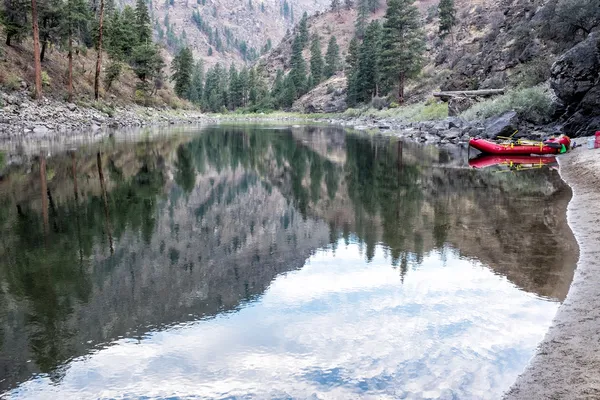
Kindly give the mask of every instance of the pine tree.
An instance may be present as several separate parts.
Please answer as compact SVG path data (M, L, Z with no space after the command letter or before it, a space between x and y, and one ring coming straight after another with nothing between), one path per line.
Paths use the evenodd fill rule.
M298 28L298 35L300 39L302 48L305 48L308 43L309 38L308 25L308 17L306 12L305 11L299 23Z
M332 11L337 11L339 13L341 3L340 0L331 0L331 4L330 6Z
M137 40L139 44L143 43L150 42L152 38L151 20L148 12L148 8L145 0L136 0L135 17L135 29L138 36Z
M203 61L199 60L195 65L193 71L191 83L189 100L195 104L200 104L203 96L203 90L204 72Z
M450 33L452 29L456 23L456 11L454 3L454 0L440 0L439 5L439 19L440 17L439 25L439 31L442 37Z
M281 103L284 108L290 108L297 97L297 92L295 87L294 80L288 75L285 80L284 85L284 90Z
M380 0L368 0L369 11L372 13L376 12L380 7Z
M310 49L311 53L310 68L311 72L312 84L307 85L311 88L315 86L321 82L323 73L323 59L321 49L320 39L318 35L314 33L312 40Z
M378 59L380 51L381 27L378 21L373 21L368 26L365 32L365 36L360 48L360 53L357 71L357 102L367 102L371 100L373 96L378 95L379 73Z
M344 3L346 9L349 10L353 8L354 4L353 0L345 0Z
M335 36L331 36L328 45L325 58L324 77L329 78L335 74L339 69L340 60L339 49Z
M284 74L282 70L278 68L276 75L271 92L271 96L274 100L276 108L280 108L282 105L282 99L285 88L284 83Z
M247 68L245 67L240 71L239 78L239 85L238 94L240 101L240 106L247 106L250 99L250 91L252 83L250 74Z
M355 37L353 37L349 44L348 54L346 58L346 62L347 66L346 69L348 72L348 74L357 67L358 63L360 48L359 40Z
M358 0L357 11L357 17L355 25L355 34L358 38L362 39L363 38L368 21L369 11L369 0Z
M40 54L39 32L38 17L37 8L37 4L36 0L31 0L31 9L32 29L34 48L34 59L35 81L34 98L39 99L42 95L41 65Z
M5 29L6 39L6 46L12 46L12 39L15 39L18 43L23 37L28 29L28 18L29 8L27 0L4 0L3 4L4 8L0 20Z
M306 63L303 57L302 50L302 40L300 36L301 35L297 35L294 40L292 47L291 68L289 75L292 80L294 84L294 91L298 94L303 94L306 86L307 71L306 70Z
M160 75L165 64L160 54L158 47L153 43L147 43L145 44L141 44L133 49L132 54L131 62L134 72L141 81L145 83L149 80L156 78Z
M413 5L414 0L388 0L388 5L383 26L382 49L380 57L380 62L382 77L386 89L390 89L394 85L398 84L398 98L399 102L404 102L404 92L405 80L414 76L420 71L425 44L424 37L420 24L420 15L417 7Z
M189 98L189 94L191 85L193 69L194 66L192 53L189 48L186 47L181 49L177 55L173 59L171 65L171 70L174 72L170 79L175 82L175 93L182 98Z
M99 21L98 28L97 51L96 69L95 73L94 88L94 96L95 100L99 100L99 85L101 69L102 61L102 57L103 47L102 49L103 41L103 35L104 13L104 0L100 0Z
M233 62L230 66L229 75L229 109L233 110L242 105L242 96L243 96L239 79L238 78L238 73L236 68Z

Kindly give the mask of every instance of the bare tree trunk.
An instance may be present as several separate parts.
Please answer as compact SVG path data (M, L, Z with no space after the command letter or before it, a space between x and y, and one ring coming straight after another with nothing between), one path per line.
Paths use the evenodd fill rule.
M101 0L100 4L99 21L99 31L98 40L97 57L95 78L94 85L94 92L95 100L99 100L99 80L101 71L102 57L102 49L103 27L104 5L104 0Z
M99 174L99 178L100 182L104 205L104 209L106 222L107 235L109 240L110 252L112 256L114 253L113 241L112 237L110 221L110 216L108 206L108 202L106 189L103 172L101 154L99 151L97 154L97 165Z
M401 72L399 78L399 82L398 99L400 104L403 104L404 102L404 93L405 77L405 73L403 72Z
M44 234L47 235L49 230L48 200L47 189L46 161L44 152L40 152L40 171L41 193L42 208L43 222Z
M41 65L40 54L39 31L38 19L37 8L37 4L36 0L31 0L31 7L33 31L34 51L35 82L34 98L39 99L42 94Z
M48 42L46 38L45 37L42 41L42 45L40 53L40 62L43 62L45 58L46 49L47 49Z
M69 28L68 51L68 101L72 103L73 95L73 81L72 83L73 77L73 48L72 33L70 28Z

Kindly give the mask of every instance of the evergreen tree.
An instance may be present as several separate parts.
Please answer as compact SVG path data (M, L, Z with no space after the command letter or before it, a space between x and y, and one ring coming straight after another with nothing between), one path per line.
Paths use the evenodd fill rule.
M414 0L388 0L388 5L383 26L382 49L380 58L381 71L385 89L389 89L394 85L398 84L398 101L404 102L404 93L405 79L415 76L421 69L423 53L425 49L424 36L420 24L420 15L417 7L413 5Z
M357 13L357 17L355 25L355 34L358 38L362 39L363 38L368 21L369 11L369 0L358 0Z
M181 49L177 55L173 59L171 65L171 70L174 72L170 79L175 82L175 93L182 98L189 98L192 79L192 75L194 66L192 51L186 47Z
M247 106L250 100L249 93L251 89L251 85L252 85L250 73L245 66L240 72L239 77L239 87L237 95L239 96L239 104L244 107Z
M456 11L454 3L454 0L440 0L439 5L439 19L440 17L439 25L439 31L442 37L450 33L453 27L456 23Z
M237 70L233 62L230 66L229 75L229 109L233 110L242 105L242 92Z
M151 42L152 38L152 33L151 22L149 14L147 5L145 0L136 0L135 17L135 29L138 36L137 41L138 43L142 43Z
M340 0L331 0L331 4L330 6L332 11L337 11L339 13L341 3Z
M324 77L329 78L335 74L339 69L340 60L339 49L335 36L331 36L328 45L325 58Z
M308 17L306 12L305 11L299 23L298 28L298 35L300 39L302 48L306 47L308 43L309 38L308 25Z
M134 72L140 80L144 83L151 79L159 77L165 64L160 54L158 47L153 43L145 43L134 48L132 54L131 62Z
M373 13L380 9L380 0L368 0L368 4L369 10L372 14Z
M297 35L294 40L292 47L291 68L289 75L292 80L294 84L294 92L300 95L304 93L304 89L306 85L307 74L306 63L303 57L302 50L302 40L300 36L301 35Z
M285 19L286 19L289 17L290 11L289 2L288 4L287 0L284 0L284 2L282 8L282 13Z
M310 60L312 83L308 85L310 89L320 83L322 78L323 72L323 59L321 49L320 39L318 35L314 33L312 40L310 49L311 53L311 60Z
M212 56L213 55L213 51L212 47L209 47L208 50L208 56Z
M360 53L357 71L357 81L358 85L356 90L358 102L367 102L371 100L373 96L377 95L379 80L379 72L378 59L380 51L381 27L378 21L373 21L368 26L365 32L365 36L360 48Z
M346 69L348 72L348 74L357 67L358 63L360 47L360 43L356 37L353 37L349 44L348 54L346 58L346 62L347 66Z
M344 3L346 9L348 10L353 9L351 8L355 5L354 4L353 0L345 0Z
M284 85L284 89L281 103L284 108L290 108L297 97L297 92L295 86L294 81L290 75L288 75L285 80Z
M13 38L18 42L22 39L28 30L29 26L28 19L30 4L27 0L4 0L0 16L0 21L5 28L6 40L6 45L11 47Z
M203 61L199 60L195 65L192 75L190 91L189 100L195 104L200 104L203 96L203 90L204 72Z
M283 71L280 69L278 69L276 75L271 92L271 96L273 99L276 107L278 108L282 107L282 100L285 88L284 75Z

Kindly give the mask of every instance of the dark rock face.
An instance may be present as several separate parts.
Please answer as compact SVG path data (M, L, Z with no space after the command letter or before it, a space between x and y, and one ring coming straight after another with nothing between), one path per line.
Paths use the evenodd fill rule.
M587 39L566 52L555 62L552 68L551 85L563 107L564 113L562 117L564 123L563 128L564 132L574 137L589 134L600 127L600 32L595 32L589 35Z
M518 127L518 116L516 112L512 111L503 114L497 117L488 118L485 122L485 130L483 133L483 137L490 139L495 139L499 136L504 136L506 137L512 135Z

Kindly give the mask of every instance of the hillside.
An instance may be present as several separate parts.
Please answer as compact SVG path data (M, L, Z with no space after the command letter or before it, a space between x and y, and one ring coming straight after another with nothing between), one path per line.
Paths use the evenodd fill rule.
M563 0L455 0L457 22L450 35L440 38L437 1L415 1L419 9L426 37L425 63L419 76L407 83L407 102L423 101L435 90L468 90L498 88L525 88L549 82L555 94L556 115L569 133L574 135L600 128L598 109L600 105L600 89L597 77L600 72L600 54L594 48L598 39L594 32L600 28L600 8L591 0L585 0L580 3ZM347 56L350 39L355 35L356 10L343 8L338 11L329 11L309 18L308 31L320 34L322 44L335 35L343 60ZM340 71L336 77L324 82L295 102L293 110L303 112L339 112L346 108L344 91L346 84L344 73ZM264 77L271 80L278 69L290 71L291 45L296 32L290 32L275 49L260 59L257 64ZM381 18L385 12L385 4L371 16L370 20ZM309 62L310 53L305 48L303 57ZM552 67L558 59L559 65Z
M250 64L282 39L288 29L292 28L305 11L310 15L329 6L329 0L241 0L171 0L149 2L154 25L155 38L165 44L171 54L175 53L179 47L186 44L191 48L195 58L202 58L206 66L210 67L218 62L228 65L232 62L239 66L245 63ZM209 49L213 49L210 56Z

